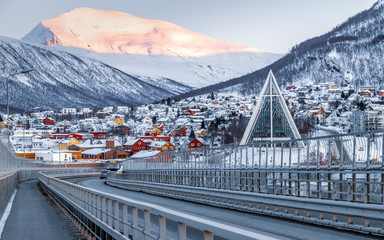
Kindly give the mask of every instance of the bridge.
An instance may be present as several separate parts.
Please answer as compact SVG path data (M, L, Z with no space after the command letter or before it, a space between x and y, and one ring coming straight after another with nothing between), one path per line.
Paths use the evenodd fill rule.
M4 144L0 143L0 232L2 239L24 239L28 233L29 239L73 239L73 233L80 238L95 239L307 239L382 238L384 234L384 135L382 131L330 135L325 131L306 139L271 141L257 141L244 145L230 145L220 148L213 148L164 154L142 159L122 161L123 172L110 173L106 181L99 180L100 166L52 166L33 161L26 161L15 156ZM47 196L53 204L44 204ZM36 188L38 182L42 192Z

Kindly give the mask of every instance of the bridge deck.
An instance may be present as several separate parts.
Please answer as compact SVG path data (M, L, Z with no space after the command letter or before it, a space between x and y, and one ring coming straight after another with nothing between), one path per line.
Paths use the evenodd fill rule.
M5 240L10 239L15 240L20 239L54 239L61 240L78 239L78 234L74 228L57 207L45 196L41 194L39 186L37 184L37 180L21 183L18 189L12 208L11 212L7 220L2 234L0 238Z

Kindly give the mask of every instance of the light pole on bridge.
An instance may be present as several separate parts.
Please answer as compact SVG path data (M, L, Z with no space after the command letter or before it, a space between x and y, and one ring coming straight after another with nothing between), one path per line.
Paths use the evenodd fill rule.
M10 133L9 110L9 81L10 77L20 74L24 74L35 70L32 68L28 69L19 70L18 72L16 72L11 74L7 76L6 77L6 94L7 112L7 116L8 134L8 144L9 146L10 138ZM4 68L6 67L2 67L2 70L6 69Z

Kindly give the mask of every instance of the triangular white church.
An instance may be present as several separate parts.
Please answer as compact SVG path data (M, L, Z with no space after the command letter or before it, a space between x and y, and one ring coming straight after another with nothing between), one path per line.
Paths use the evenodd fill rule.
M286 140L295 138L296 139L300 139L300 135L294 122L276 81L271 69L260 94L255 108L241 140L240 144L244 145L251 141L271 141Z

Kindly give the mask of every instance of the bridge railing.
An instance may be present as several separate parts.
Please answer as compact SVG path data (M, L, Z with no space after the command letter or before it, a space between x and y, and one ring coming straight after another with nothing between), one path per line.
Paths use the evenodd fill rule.
M257 141L244 146L227 146L220 148L202 149L190 151L168 153L146 158L124 161L122 165L124 170L124 174L112 174L110 177L129 180L198 187L223 189L311 198L380 204L384 204L384 183L383 160L384 138L383 131L342 134L328 136L319 134L313 137L304 139L279 141Z
M223 223L219 223L184 213L182 213L157 205L122 197L117 195L110 194L77 185L57 178L59 176L64 178L65 174L55 175L41 172L39 178L44 188L69 214L71 219L75 221L85 235L91 236L97 239L131 239L135 240L142 239L159 239L163 240L168 239L178 239L183 240L190 239L190 233L195 234L197 229L198 233L191 239L214 239L214 236L219 236L231 239L275 239L270 237L234 227ZM68 174L73 178L73 173L69 172Z

